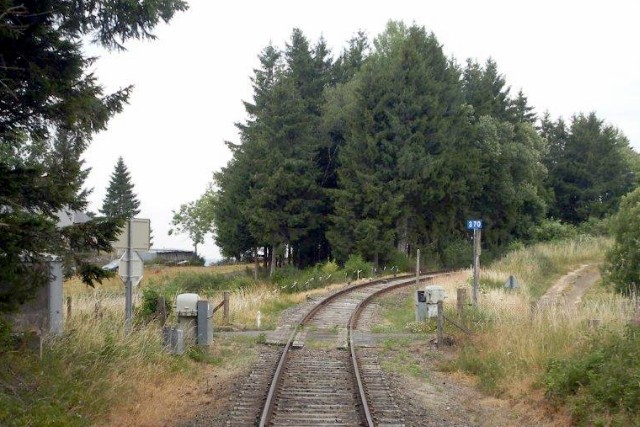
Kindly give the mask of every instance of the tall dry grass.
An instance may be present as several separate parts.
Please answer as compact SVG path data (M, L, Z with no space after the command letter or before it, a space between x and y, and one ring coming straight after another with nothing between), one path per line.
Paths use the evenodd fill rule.
M543 295L550 285L563 275L582 264L599 264L604 258L604 254L611 244L611 239L599 237L582 236L574 240L561 241L537 244L526 248L510 252L501 259L493 263L482 271L481 277L499 279L503 284L510 275L515 275L521 286L521 290L533 298L538 298Z
M582 347L584 343L592 338L596 330L589 326L589 321L597 318L600 322L600 328L620 334L634 314L634 305L630 300L601 288L588 293L579 305L563 303L536 308L532 302L541 296L558 278L583 264L597 264L601 262L609 241L605 239L584 239L575 241L541 244L511 253L482 271L481 276L485 282L501 284L511 275L515 275L521 287L515 291L505 290L502 286L483 289L479 299L478 307L467 311L465 320L476 332L473 337L458 336L463 343L455 367L477 376L480 387L491 394L512 397L527 396L535 385L539 384L550 360L566 358ZM470 278L458 281L457 286L468 286Z

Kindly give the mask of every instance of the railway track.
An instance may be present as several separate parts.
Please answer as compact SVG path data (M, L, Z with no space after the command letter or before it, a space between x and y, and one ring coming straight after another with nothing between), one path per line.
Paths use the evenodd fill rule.
M228 426L251 425L270 426L404 426L404 420L387 385L385 376L379 365L375 351L363 348L357 343L356 332L362 311L371 300L382 293L415 283L415 277L406 276L393 279L385 279L344 289L326 298L315 305L293 329L277 362L272 357L268 360L263 356L243 389L231 415ZM422 276L421 280L428 279L432 276Z

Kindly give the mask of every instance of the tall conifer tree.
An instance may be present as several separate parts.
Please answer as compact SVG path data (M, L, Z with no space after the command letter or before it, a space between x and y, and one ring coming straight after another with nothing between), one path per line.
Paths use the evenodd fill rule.
M139 207L140 203L133 191L134 186L131 180L130 174L124 162L122 157L119 157L114 170L111 176L109 185L103 202L103 206L100 212L108 218L130 219L136 216L140 212Z
M33 295L38 287L49 280L49 271L44 262L52 255L75 261L75 270L88 285L102 279L107 273L78 254L90 250L108 250L117 231L118 221L95 220L58 229L58 212L63 209L83 210L86 206L86 192L80 190L86 171L82 169L80 155L88 146L94 133L105 129L110 117L124 109L131 87L106 95L93 74L95 59L87 56L82 46L90 41L110 49L124 49L123 44L132 39L153 39L153 28L161 21L168 22L176 12L187 8L186 2L179 0L147 1L118 1L6 0L0 3L0 189L0 312L10 310Z
M559 119L555 124L549 121L547 116L543 122L543 132L550 144L549 156L545 159L549 172L549 185L555 197L550 213L553 217L575 224L585 221L590 217L600 218L614 212L617 208L621 197L632 189L636 179L634 171L627 153L629 143L626 137L617 129L597 117L594 112L587 115L581 114L572 117L569 128Z

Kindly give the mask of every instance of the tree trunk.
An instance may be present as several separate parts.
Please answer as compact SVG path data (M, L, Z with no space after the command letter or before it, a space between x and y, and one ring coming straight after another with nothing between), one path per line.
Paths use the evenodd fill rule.
M258 255L258 248L257 246L254 250L254 279L257 283L258 277L258 270L259 266Z
M399 236L397 250L405 254L409 254L408 241L408 220L406 214L400 219L399 230Z
M379 269L379 255L377 251L376 251L374 259L374 272L373 276L377 276L377 273Z
M263 261L265 272L268 268L268 250L267 246L264 246L264 254Z
M276 246L274 245L271 250L271 260L270 277L272 277L274 275L276 267Z

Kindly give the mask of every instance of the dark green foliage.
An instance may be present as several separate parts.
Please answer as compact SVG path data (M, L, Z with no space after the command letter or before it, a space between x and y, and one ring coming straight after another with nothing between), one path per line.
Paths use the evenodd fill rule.
M625 294L640 291L640 246L638 242L640 238L640 189L636 189L622 199L619 212L612 220L612 232L615 240L613 247L607 252L605 269L606 277L614 286L616 290Z
M207 272L181 272L169 278L165 278L161 281L151 280L148 285L148 288L153 289L160 294L165 296L169 301L173 301L176 295L180 293L191 292L206 295L213 292L228 290L233 290L252 287L256 283L249 277L242 274L223 274Z
M344 267L344 271L346 274L346 276L352 280L356 280L359 276L361 278L371 276L373 266L369 263L364 260L360 255L352 254L345 263Z
M546 393L553 401L568 404L577 425L638 425L640 421L640 328L629 325L623 335L604 331L590 342L588 346L566 360L550 360L544 382Z
M434 223L427 218L432 199L441 199L442 191L438 184L440 163L437 158L450 134L448 130L454 122L456 108L460 102L457 71L450 66L434 36L419 27L406 27L402 24L392 22L375 42L375 49L352 83L343 87L345 95L333 98L338 101L344 99L354 103L353 107L331 107L350 115L342 119L347 125L345 132L345 142L339 153L339 186L335 193L333 227L328 235L337 258L343 260L354 250L376 264L392 251L398 239L408 243L426 237L424 227Z
M415 260L411 258L405 253L401 251L397 250L393 250L390 255L386 265L386 269L385 270L387 273L391 271L396 272L406 272L410 271L415 270Z
M163 294L162 295L156 287L144 287L142 290L142 299L140 307L137 314L144 319L150 319L154 317L158 309L158 300L161 296L165 297L165 312L168 316L171 312L172 306L172 299Z
M313 48L299 30L294 30L284 51L269 45L260 55L261 67L255 71L253 101L245 104L250 119L240 125L241 145L230 144L234 158L215 177L214 221L217 241L225 255L248 259L261 247L272 266L288 262L300 267L333 258L342 264L354 253L376 266L389 265L396 249L408 255L420 247L435 266L467 264L465 219L478 218L484 220L483 260L499 255L511 242L550 238L537 225L551 212L563 222L575 223L603 217L615 209L619 191L636 180L635 171L640 169L640 159L614 131L594 118L577 117L570 131L544 117L540 131L536 127L536 115L522 89L512 98L505 78L491 58L483 65L470 60L463 69L445 56L436 37L422 27L393 22L371 44L359 33L333 63L322 39ZM561 189L571 185L571 178L560 173L562 162L572 165L571 156L583 163L576 168L585 169L584 156L599 159L607 150L575 155L567 147L599 132L603 147L610 137L618 141L621 164L613 156L594 169L593 178L585 181L582 197L587 201L578 218L573 217L571 203L564 203ZM600 191L610 185L611 192Z
M612 226L613 220L615 216L610 216L600 219L591 217L586 221L582 223L578 226L578 233L581 234L593 236L608 236L612 234Z
M122 157L119 157L113 173L112 173L105 197L103 201L103 206L100 212L108 218L130 219L138 215L140 203L133 191L133 186L130 175Z
M601 218L616 211L621 196L630 191L636 181L635 170L630 162L629 143L626 137L614 127L606 124L593 113L586 116L582 114L573 117L568 128L563 121L551 122L547 116L543 119L542 133L549 143L549 152L545 159L545 163L549 171L548 185L555 196L550 207L550 215L563 221L575 224L586 221L590 217Z
M483 68L477 61L467 60L467 64L462 77L465 103L473 107L476 117L486 116L490 116L502 121L512 118L509 111L510 105L509 94L510 88L506 87L506 81L503 75L499 74L496 62L489 58ZM522 97L520 102L526 102L526 98ZM526 107L521 108L526 112Z
M153 38L151 31L160 20L168 21L175 11L186 9L186 3L179 0L152 0L114 3L105 1L83 2L60 0L0 0L0 159L0 284L0 311L11 310L32 296L37 288L48 280L49 272L43 264L50 255L62 256L70 272L72 260L79 261L75 266L85 282L90 283L105 277L105 272L83 261L87 251L108 250L120 224L116 221L104 222L91 221L80 226L72 225L61 231L57 229L58 213L63 209L72 211L85 209L87 192L81 188L87 174L80 159L93 134L105 128L110 117L121 111L129 95L130 87L106 96L90 70L95 59L85 56L81 44L86 36L94 37L100 44L109 47L121 47L120 43L132 38Z
M533 227L531 234L533 241L538 242L560 240L574 238L577 234L577 228L571 224L562 223L560 220L546 219L539 224Z
M442 254L442 266L446 269L451 269L465 267L471 265L473 261L473 248L472 241L461 239L448 241L443 247Z
M8 320L3 317L0 317L0 357L7 351L11 349L12 342L11 335L11 325Z
M546 205L542 196L542 182L547 172L540 162L545 148L544 142L529 123L514 124L483 115L471 129L477 141L467 151L467 165L474 165L469 174L474 190L470 196L472 200L472 210L479 217L484 219L486 232L483 236L483 241L489 247L499 247L508 243L512 240L527 237L530 226L537 223L546 215Z
M325 268L327 264L323 265L319 264L318 265L301 270L293 266L285 266L279 269L272 275L271 280L281 292L288 293L294 293L324 287L330 284L343 281L344 277L337 269L329 268Z
M312 48L300 30L295 29L283 53L270 46L260 54L261 67L255 73L253 103L244 103L250 117L247 123L238 125L241 132L242 145L233 146L234 158L225 169L214 177L217 187L214 214L217 229L216 242L222 246L224 255L241 256L257 246L269 246L275 254L287 245L297 266L304 266L326 257L328 253L321 217L329 208L328 199L322 189L323 176L319 163L329 163L319 133L322 92L330 80L331 59L323 39Z

